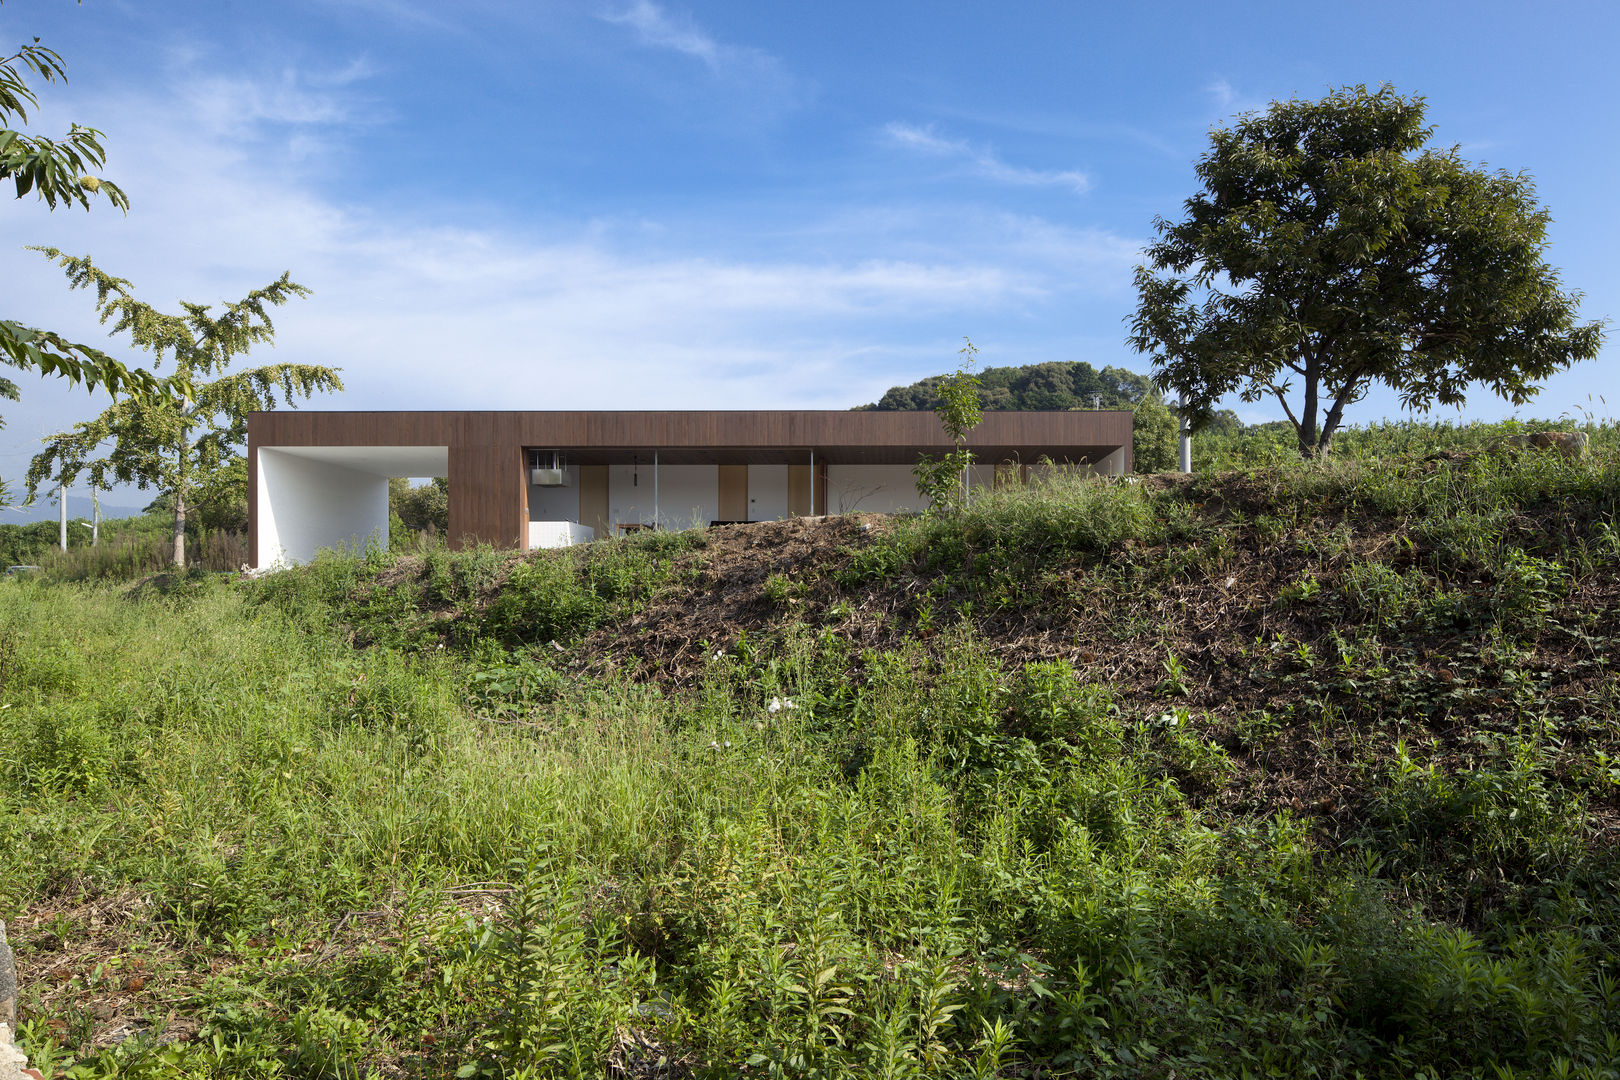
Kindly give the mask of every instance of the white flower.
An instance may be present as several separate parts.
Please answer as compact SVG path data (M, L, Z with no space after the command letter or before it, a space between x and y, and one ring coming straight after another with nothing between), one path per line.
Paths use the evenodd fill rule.
M780 711L782 707L782 699L773 697L767 706L767 712L774 714Z
M712 659L717 661L723 659L725 654L723 650L717 650L714 653Z

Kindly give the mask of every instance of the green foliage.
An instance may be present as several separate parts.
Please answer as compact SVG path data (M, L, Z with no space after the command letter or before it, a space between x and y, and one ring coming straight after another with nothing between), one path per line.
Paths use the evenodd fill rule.
M1148 377L1120 368L1106 367L1100 370L1083 361L1059 361L1032 365L984 368L979 374L981 407L987 411L1018 410L1127 409L1140 400L1158 397ZM889 388L878 402L860 408L881 411L903 410L932 411L941 404L940 386L948 376L931 376L909 386Z
M1333 439L1333 457L1367 462L1403 458L1421 458L1439 453L1488 451L1501 445L1501 441L1531 431L1580 431L1588 436L1593 451L1601 453L1620 448L1620 428L1611 421L1575 422L1566 417L1560 420L1510 420L1496 423L1437 421L1383 421L1342 427ZM1194 472L1203 473L1282 466L1299 460L1294 429L1285 421L1218 429L1204 428L1193 440Z
M128 210L127 196L113 183L87 174L105 163L100 131L74 124L66 138L58 141L13 130L0 130L0 179L13 180L19 200L32 191L53 210L59 203L89 208L92 196L102 194L115 208ZM0 62L0 125L27 121L28 108L37 108L38 98L26 81L29 73L45 82L66 81L66 70L60 54L40 44L37 38Z
M69 485L82 473L100 490L114 483L153 487L171 500L175 524L174 563L185 568L185 520L196 495L228 489L234 478L245 486L245 474L235 453L246 441L247 415L323 391L343 389L335 370L313 365L276 364L225 374L230 365L254 346L273 342L274 330L267 309L309 292L285 275L213 315L208 305L185 302L183 315L167 315L132 297L130 283L98 269L88 257L67 256L52 248L37 248L65 270L71 288L92 288L96 294L96 309L102 323L112 322L111 334L127 333L134 345L153 353L155 367L171 357L177 376L192 388L189 400L163 396L129 399L114 404L97 417L45 440L46 446L30 463L26 481L30 499L46 479ZM108 441L114 445L104 456L96 456Z
M425 534L440 537L448 536L448 478L438 477L425 485L412 487L408 480L401 478L389 479L389 490L391 525L390 534L397 544L412 535ZM392 527L395 520L399 527Z
M58 1075L623 1075L1231 1077L1604 1076L1620 1065L1618 860L1604 829L1620 787L1612 665L1617 463L1605 449L1588 461L1486 455L1303 463L1165 488L1080 476L986 495L956 515L890 520L815 564L714 581L702 535L651 534L526 558L487 551L349 554L249 583L201 575L133 591L32 580L0 583L0 909L28 971L22 1002L24 1048ZM697 676L637 685L622 666L650 598L692 602L742 584L781 600L702 647ZM191 1040L98 1042L94 1006L133 1007L202 1023ZM1113 648L1069 641L1132 609L1148 615ZM904 633L925 601L934 613L927 635ZM125 990L136 959L149 988Z
M937 458L922 454L913 469L918 497L928 500L928 512L950 513L961 509L967 498L967 472L975 457L965 446L967 435L981 421L981 409L979 395L980 380L971 372L978 351L969 340L960 351L961 361L957 371L940 378L935 388L939 403L934 410L947 434L955 445L955 449Z
M1156 399L1144 399L1135 405L1133 411L1133 458L1135 471L1141 473L1156 473L1173 471L1178 466L1178 418L1172 410Z
M37 107L38 99L27 80L30 75L48 83L67 80L63 59L36 39L0 61L0 181L12 180L19 199L33 192L51 208L77 204L88 210L93 196L101 194L116 208L127 210L127 197L114 183L90 174L102 166L105 160L100 131L74 124L65 138L58 141L12 128L27 122L28 109ZM138 397L182 395L189 389L182 380L160 381L144 370L132 371L101 350L67 341L59 335L0 318L0 363L49 375L53 374L90 389L102 387L112 394L129 393ZM0 399L19 401L17 384L0 376ZM0 483L0 499L4 498L4 485Z
M1596 357L1604 337L1603 324L1577 322L1578 294L1566 293L1544 257L1549 213L1537 205L1530 177L1471 167L1453 150L1429 149L1424 100L1359 86L1342 88L1317 101L1290 99L1216 130L1196 169L1203 188L1188 201L1185 221L1155 220L1159 237L1135 276L1140 299L1129 341L1153 360L1156 385L1177 391L1200 425L1221 398L1234 392L1251 402L1274 397L1288 415L1300 456L1326 453L1347 409L1376 382L1393 387L1409 409L1461 404L1468 384L1476 382L1517 405L1534 396L1537 381L1575 361Z

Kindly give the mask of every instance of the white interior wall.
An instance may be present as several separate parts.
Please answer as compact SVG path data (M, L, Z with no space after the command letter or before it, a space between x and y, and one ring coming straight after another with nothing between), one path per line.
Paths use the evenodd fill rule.
M895 513L918 511L928 506L928 501L918 495L910 465L830 464L827 469L826 509L829 514L856 512Z
M579 491L579 466L570 464L566 468L570 481L567 487L538 486L530 484L528 488L529 521L578 521L580 500Z
M529 522L528 545L530 550L567 547L576 544L585 543L595 539L594 529L572 521L549 520Z
M320 549L347 546L361 547L374 540L387 544L389 519L388 478L359 471L336 464L262 447L259 451L257 522L259 567L309 562Z
M717 467L713 465L664 465L657 468L657 517L663 529L679 530L707 524L718 517L719 492ZM654 467L650 462L637 466L609 465L609 523L615 527L623 523L651 523L654 519ZM633 482L639 473L639 483Z
M748 511L748 521L769 521L783 519L788 516L788 465L763 465L749 464L747 477L749 506Z

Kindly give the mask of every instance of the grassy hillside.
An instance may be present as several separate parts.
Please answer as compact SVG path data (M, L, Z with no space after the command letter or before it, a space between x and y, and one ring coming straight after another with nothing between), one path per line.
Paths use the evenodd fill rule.
M122 588L21 581L0 586L0 907L19 948L27 1049L80 1075L1075 1076L1613 1076L1620 1067L1620 680L1620 459L1603 446L1591 460L1454 451L1125 483L1077 479L981 499L957 519L846 517L637 538L517 559L491 552L326 561L252 584L201 575Z

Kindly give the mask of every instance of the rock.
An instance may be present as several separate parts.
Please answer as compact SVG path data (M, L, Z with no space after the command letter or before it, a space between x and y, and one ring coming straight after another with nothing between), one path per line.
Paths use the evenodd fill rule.
M9 1023L0 1022L0 1080L21 1080L25 1077L38 1077L38 1072L27 1068L28 1062L27 1056L15 1046L12 1040L12 1029Z
M0 921L0 1022L9 1026L15 1022L15 1002L17 994L17 988L13 953L7 944L4 921Z

